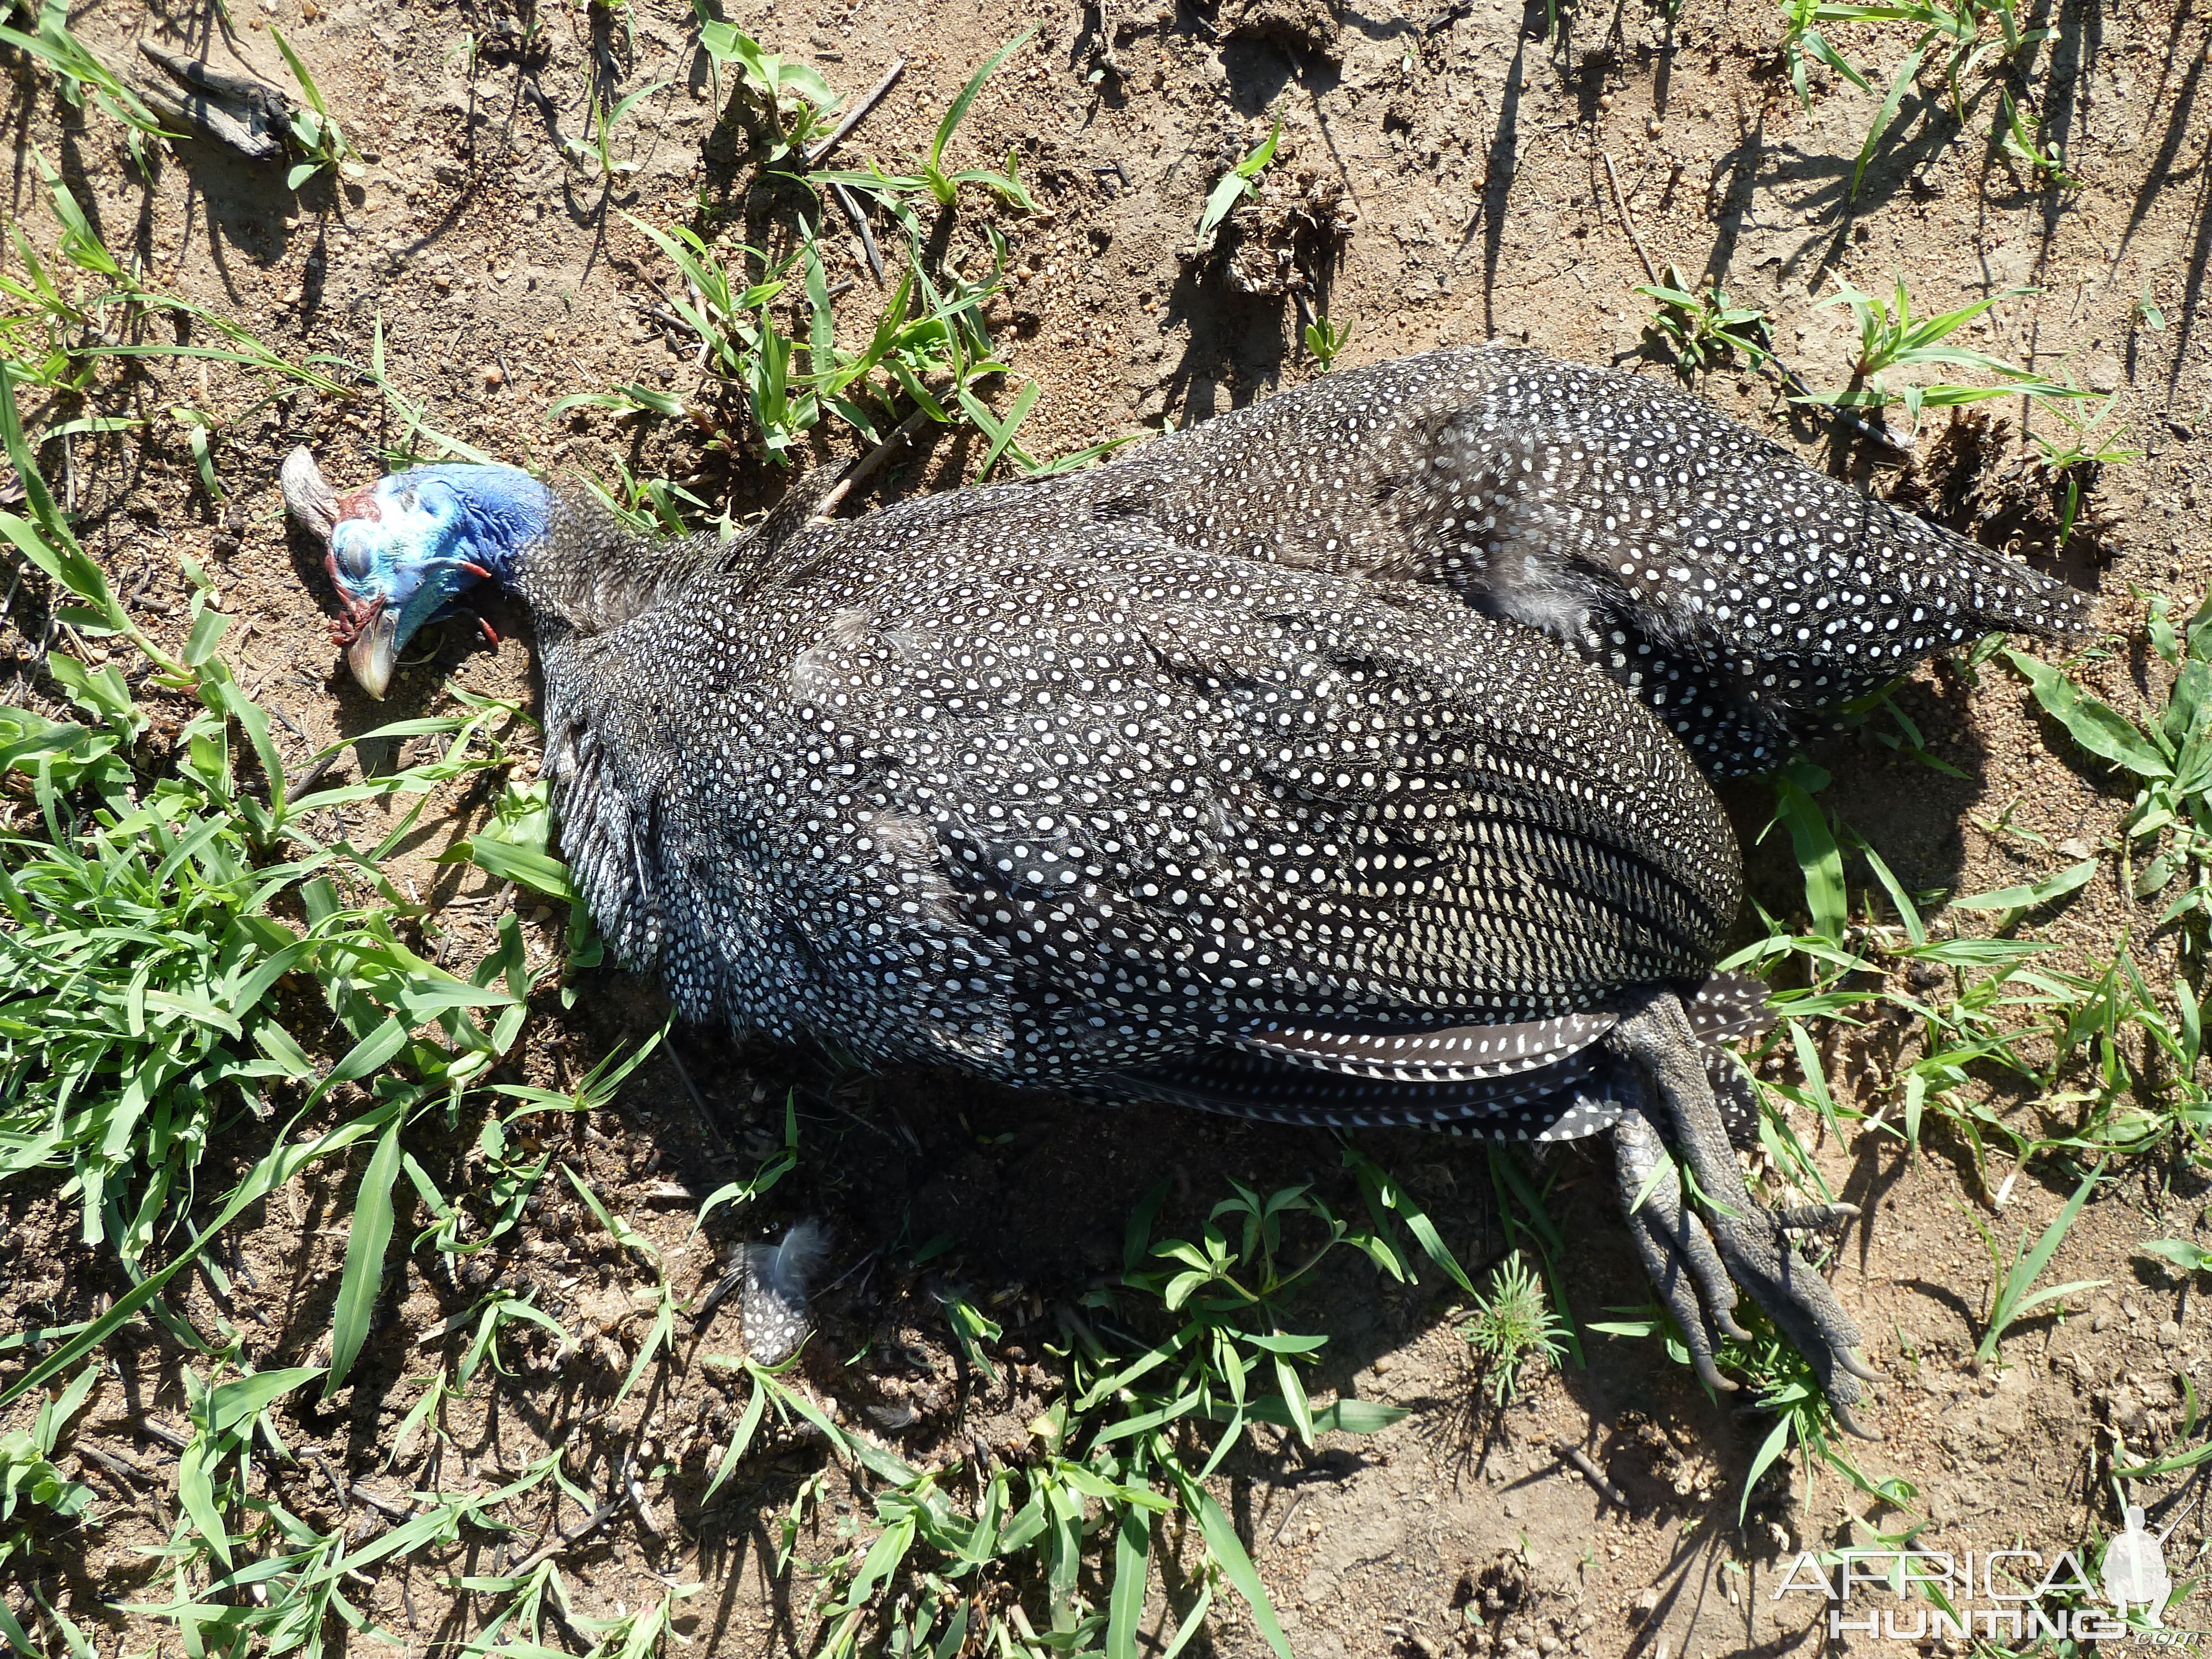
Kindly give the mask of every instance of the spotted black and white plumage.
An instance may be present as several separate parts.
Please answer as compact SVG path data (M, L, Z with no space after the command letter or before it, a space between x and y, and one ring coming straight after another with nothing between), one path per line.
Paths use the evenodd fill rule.
M1856 1328L1744 1187L1728 1144L1756 1117L1747 1079L1717 1044L1764 1021L1757 986L1711 971L1741 895L1738 848L1706 779L1775 764L1802 717L1875 689L1928 653L1994 629L2066 632L2084 607L2064 586L1866 498L1666 386L1509 349L1449 350L1326 378L1084 474L930 497L834 524L783 513L745 541L640 539L511 469L422 468L337 501L304 457L286 465L287 501L328 539L356 673L380 694L407 633L487 573L529 603L543 659L547 765L574 878L621 957L661 976L684 1016L1093 1098L1158 1098L1291 1123L1423 1125L1533 1141L1611 1133L1633 1236L1705 1379L1721 1388L1706 1328L1733 1335L1731 1276L1804 1348L1839 1410L1856 1396Z
M803 1343L809 1328L808 1297L827 1255L828 1241L823 1228L811 1219L792 1225L775 1243L758 1242L742 1246L730 1279L738 1293L742 1329L749 1355L763 1364L778 1365Z
M1172 437L1060 487L1104 513L1144 517L1199 548L1386 580L1437 584L1560 639L1656 711L1716 778L1765 770L1784 761L1808 716L1875 690L1924 656L1996 629L2054 636L2081 627L2088 601L2070 587L1808 467L1788 450L1659 378L1563 362L1532 350L1482 346L1443 350L1330 375Z
M604 933L628 960L658 969L683 1012L792 1038L811 1031L871 1060L937 1060L1011 1084L1130 1094L1198 1050L1262 1059L1288 1076L1316 1069L1299 1060L1427 1032L1431 1050L1469 1026L1516 1027L1553 1059L1588 1045L1620 983L1701 982L1739 896L1734 836L1687 756L1630 697L1528 629L1468 611L1452 596L1195 550L1150 527L1054 513L1052 494L1012 490L931 500L804 535L799 574L762 586L711 542L648 548L587 514L565 513L513 578L536 615L545 671L547 750L571 864ZM1438 1082L1479 1081L1480 1066L1437 1071ZM1317 1075L1348 1080L1362 1068L1322 1060Z

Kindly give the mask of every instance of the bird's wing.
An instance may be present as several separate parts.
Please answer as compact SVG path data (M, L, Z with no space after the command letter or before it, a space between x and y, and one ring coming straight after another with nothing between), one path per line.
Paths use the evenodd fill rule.
M1140 450L1122 464L1068 481L1103 520L1149 522L1190 547L1275 562L1436 584L1562 639L1659 712L1720 772L1775 763L1793 713L1832 706L1875 690L1923 655L1996 629L2054 635L2078 627L2087 604L2070 588L1807 466L1789 451L1661 380L1558 362L1530 351L1480 347L1442 351L1328 375Z
M1511 1078L1450 1085L1390 1081L1316 1070L1290 1068L1235 1049L1212 1047L1127 1070L1104 1079L1103 1092L1131 1098L1157 1099L1231 1115L1267 1121L1341 1128L1389 1127L1447 1128L1486 1139L1551 1141L1578 1139L1612 1126L1621 1109L1606 1093L1601 1054L1594 1049Z
M1310 1069L1332 1052L1355 1070L1372 1035L1585 1015L1624 986L1703 978L1739 896L1735 841L1707 786L1644 710L1547 641L1431 596L1210 556L1133 532L1111 540L1058 526L1051 544L962 582L886 595L867 635L820 666L823 684L852 688L841 714L896 781L902 811L931 825L955 903L984 947L1074 1020L1106 1008L1176 1042L1233 1038L1297 1050ZM1547 1042L1570 1053L1604 1027L1565 1021Z
M1209 1045L1110 1077L1110 1091L1266 1121L1342 1127L1440 1127L1492 1139L1552 1141L1579 1139L1613 1127L1625 1109L1604 1048L1571 1037L1611 1029L1615 1018L1602 1012L1564 1020L1472 1028L1471 1031L1418 1032L1370 1042L1457 1044L1476 1033L1494 1046L1520 1050L1526 1065L1449 1074L1443 1067L1317 1063L1291 1063L1247 1038L1232 1046ZM1746 1072L1720 1044L1771 1021L1755 981L1729 974L1716 975L1685 1003L1728 1134L1740 1146L1757 1144L1759 1103Z

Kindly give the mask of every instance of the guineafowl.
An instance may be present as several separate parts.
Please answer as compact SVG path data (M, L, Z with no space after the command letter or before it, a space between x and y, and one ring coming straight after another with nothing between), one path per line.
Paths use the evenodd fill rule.
M2062 631L2081 611L2064 588L1840 487L1680 394L1518 350L1452 350L1330 377L1081 475L921 498L849 522L782 513L749 539L645 539L509 467L423 466L337 499L303 450L286 464L287 501L327 542L356 675L380 695L399 647L472 582L495 579L528 604L541 655L546 755L567 857L599 927L628 963L659 972L681 1014L792 1038L810 1032L875 1064L914 1060L1102 1101L1152 1098L1292 1123L1425 1125L1544 1141L1609 1132L1635 1244L1709 1384L1740 1284L1806 1354L1848 1427L1864 1367L1856 1328L1788 1235L1852 1212L1848 1205L1773 1216L1749 1197L1729 1141L1751 1103L1717 1042L1760 1023L1757 986L1712 972L1741 892L1739 849L1705 775L1778 760L1796 715L1879 684L1929 651L1993 628Z

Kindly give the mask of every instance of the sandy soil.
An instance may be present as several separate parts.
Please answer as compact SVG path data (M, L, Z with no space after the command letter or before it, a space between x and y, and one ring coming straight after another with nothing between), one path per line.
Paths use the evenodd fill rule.
M1341 231L1320 307L1351 327L1346 362L1489 337L1667 374L1646 345L1638 237L1654 261L1721 276L1816 384L1842 376L1848 316L1814 301L1903 275L1929 311L2028 287L1967 329L1977 347L2117 393L2142 462L2107 470L2096 501L2111 528L2076 541L2066 574L2103 596L2100 620L2128 635L2142 593L2195 599L2212 568L2212 211L2206 16L2197 0L2038 4L2029 21L2059 29L2045 97L2085 185L2023 188L1990 146L1994 88L1964 132L1942 100L1905 100L1898 139L1846 211L1852 161L1875 99L1829 87L1808 116L1780 66L1773 8L1690 1L1571 17L1571 46L1535 39L1544 8L1458 0L1442 9L1226 0L1218 14L1154 4L734 0L726 15L857 94L898 54L910 65L848 154L909 159L980 61L1031 22L1040 27L979 100L955 149L995 166L1011 145L1043 210L991 214L976 198L951 231L957 252L994 223L1011 249L1004 348L1043 390L1023 441L1041 453L1193 421L1315 374L1280 293L1245 294L1186 257L1204 195L1280 112L1283 149L1268 176L1285 204L1323 202ZM1594 1335L1571 1368L1494 1412L1437 1285L1401 1291L1348 1263L1313 1307L1332 1339L1322 1381L1414 1408L1388 1432L1233 1462L1225 1501L1306 1658L1489 1650L1590 1654L1813 1653L1817 1600L1774 1594L1799 1549L1924 1521L1932 1547L2058 1550L2115 1523L2106 1478L2117 1434L2154 1451L2179 1433L2183 1377L2204 1393L2212 1322L2178 1277L2135 1253L2142 1239L2201 1236L2206 1182L2185 1160L2145 1160L2082 1215L2051 1268L2106 1282L1972 1365L1990 1272L1976 1217L2008 1239L2051 1217L2069 1182L1998 1160L1988 1183L1940 1129L1916 1163L1879 1134L1850 1146L1800 1124L1829 1181L1867 1215L1844 1237L1834 1281L1888 1376L1859 1455L1919 1497L1909 1512L1881 1509L1826 1472L1776 1471L1738 1523L1740 1488L1769 1422L1723 1407L1649 1344ZM360 180L286 193L279 171L191 143L146 184L124 165L115 130L18 70L9 204L35 243L52 239L33 147L60 168L117 249L283 350L366 360L380 318L392 379L431 425L506 459L684 479L706 501L763 509L786 477L712 433L592 414L548 420L560 398L636 380L688 393L691 350L652 316L666 264L627 216L769 234L740 109L711 96L688 8L236 0L219 28L204 7L95 3L78 29L116 52L143 35L283 82L267 22L290 37L370 163ZM804 1376L909 1458L1023 1454L1024 1423L1050 1401L1054 1309L1116 1267L1132 1205L1158 1179L1176 1184L1165 1220L1194 1225L1229 1176L1346 1195L1329 1138L1165 1109L1104 1113L921 1076L860 1078L714 1033L684 1030L617 1104L551 1144L667 1253L680 1291L700 1289L731 1248L806 1215L827 1223L836 1274ZM780 1652L809 1646L810 1585L772 1572L775 1520L821 1466L819 1449L787 1438L755 1456L708 1508L698 1498L732 1419L728 1318L682 1338L682 1363L608 1415L605 1404L642 1334L649 1278L562 1191L454 1283L424 1251L390 1276L380 1345L329 1408L286 1423L295 1448L396 1500L431 1477L422 1438L390 1443L422 1382L460 1340L430 1335L493 1281L534 1290L584 1340L574 1357L526 1337L513 1376L452 1414L443 1480L489 1485L561 1443L596 1490L642 1435L654 1473L626 1512L567 1554L577 1605L636 1607L669 1581L703 1580L687 1627L710 1651ZM450 625L420 649L385 708L357 692L324 636L330 599L311 556L287 537L274 488L282 455L304 441L343 488L401 434L393 413L164 362L102 375L102 409L135 408L143 432L79 442L68 477L88 542L156 627L180 612L190 556L218 574L242 681L283 717L287 757L479 690L527 696L527 643L496 610L503 644ZM1996 667L1916 674L1901 697L1954 780L1868 740L1821 756L1844 815L1912 888L1984 890L2047 872L2052 855L1995 825L2096 848L2128 806L2115 781L2036 718L2021 685ZM103 1604L159 1594L174 1461L145 1424L184 1424L176 1353L154 1334L118 1348L75 1444L101 1446L154 1472L142 1487L82 1459L100 1522L33 1569L106 1650L175 1639ZM313 1363L344 1248L339 1170L266 1205L242 1239L227 1302L201 1280L189 1307L237 1323L258 1365ZM67 1321L119 1289L52 1189L0 1193L0 1322ZM1577 1248L1568 1289L1584 1318L1645 1299L1602 1162L1580 1148L1555 1155L1553 1207ZM1450 1140L1375 1134L1362 1143L1422 1197L1465 1261L1503 1252L1483 1152ZM512 1076L556 1083L663 1018L659 993L610 970L569 1013L548 999ZM466 1638L478 1616L449 1571L493 1572L507 1547L471 1535L361 1592L410 1652ZM2177 937L2121 892L2112 866L2028 930L2083 967L2124 935L2154 984L2178 972ZM554 137L580 130L596 59L629 88L665 82L617 131L617 157L636 164L611 194ZM1733 372L1705 389L1812 457L1893 490L1863 447L1778 407L1770 386ZM787 1093L803 1125L800 1171L755 1209L689 1237L696 1198L780 1145ZM1828 1075L1871 1108L1913 1036L1894 1022L1822 1028ZM420 841L412 877L458 906L444 915L463 957L486 941L512 890L428 862L459 817ZM935 1292L964 1287L1007 1326L995 1384L951 1352ZM211 502L167 410L180 402L228 416ZM944 441L894 470L880 493L955 483L981 459ZM1754 894L1784 913L1796 872L1778 835L1750 852ZM320 1525L341 1509L317 1465L273 1471L288 1503ZM1911 44L1903 27L1837 26L1885 76ZM426 1168L471 1180L476 1121L419 1149ZM2118 649L2089 675L2123 702L2149 682L2143 652ZM1985 527L2047 554L2048 503ZM2065 1121L2064 1104L1983 1085L2019 1121ZM1556 1444L1584 1447L1629 1501L1604 1503ZM2006 465L1991 453L1931 497L1971 521L1959 497ZM1264 1651L1232 1607L1215 1621L1216 1651ZM1748 848L1766 817L1759 786L1731 792ZM841 1476L801 1552L836 1548ZM5 641L17 696L37 694L30 641ZM2190 1557L2207 1525L2191 1516L2168 1547Z

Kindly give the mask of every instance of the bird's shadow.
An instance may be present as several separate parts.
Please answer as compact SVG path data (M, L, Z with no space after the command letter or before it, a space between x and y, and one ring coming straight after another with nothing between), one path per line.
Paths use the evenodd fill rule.
M784 1140L787 1110L798 1127L798 1167L743 1217L719 1217L707 1230L725 1249L809 1218L826 1224L834 1243L833 1284L811 1310L820 1330L804 1362L820 1387L864 1412L878 1372L914 1376L905 1355L915 1334L946 1340L945 1304L956 1298L988 1310L1004 1332L988 1348L1001 1376L1089 1334L1139 1350L1164 1330L1161 1310L1119 1288L1123 1272L1163 1240L1197 1237L1236 1182L1261 1194L1307 1187L1340 1216L1364 1225L1369 1216L1339 1135L1200 1114L1167 1105L1103 1106L914 1066L870 1075L827 1054L738 1040L720 1029L677 1025L620 1103L633 1131L653 1136L669 1171L696 1192L747 1176ZM1601 1335L1587 1326L1650 1297L1619 1214L1607 1150L1596 1142L1549 1150L1540 1176L1551 1215L1575 1249L1561 1264L1587 1366L1566 1369L1560 1385L1589 1425L1575 1437L1639 1516L1689 1528L1676 1562L1685 1586L1735 1516L1738 1492L1766 1431L1705 1396L1687 1365L1656 1364L1650 1342ZM1543 1408L1490 1407L1472 1364L1437 1363L1430 1335L1464 1310L1464 1295L1431 1268L1420 1285L1399 1283L1365 1256L1345 1249L1290 1307L1292 1325L1329 1339L1304 1384L1315 1396L1373 1395L1376 1360L1419 1347L1426 1367L1391 1383L1390 1401L1417 1413L1430 1455L1455 1480L1491 1480L1493 1459L1535 1460L1524 1480L1563 1469L1547 1437L1559 1403L1543 1383ZM1479 1285L1511 1246L1495 1207L1492 1149L1472 1139L1376 1130L1352 1139L1418 1202ZM1268 1430L1223 1466L1236 1492L1234 1522L1245 1538L1273 1539L1304 1491L1353 1478L1371 1457L1361 1446L1316 1451ZM962 1456L1004 1431L1012 1386L963 1366L957 1392L888 1437L910 1461ZM646 981L609 969L587 977L576 1004L593 1052L635 1041L665 1016L665 1002ZM1711 1500L1680 1498L1664 1464L1669 1429L1716 1450L1730 1484ZM747 1513L787 1504L802 1471L745 1495ZM1754 1516L1787 1506L1771 1479L1752 1499ZM1131 1234L1132 1212L1157 1203L1149 1233ZM1313 1243L1285 1234L1285 1260ZM1399 1237L1409 1261L1424 1261L1411 1236ZM1698 1622L1730 1614L1717 1606L1697 1611ZM741 1516L711 1522L735 1536Z

